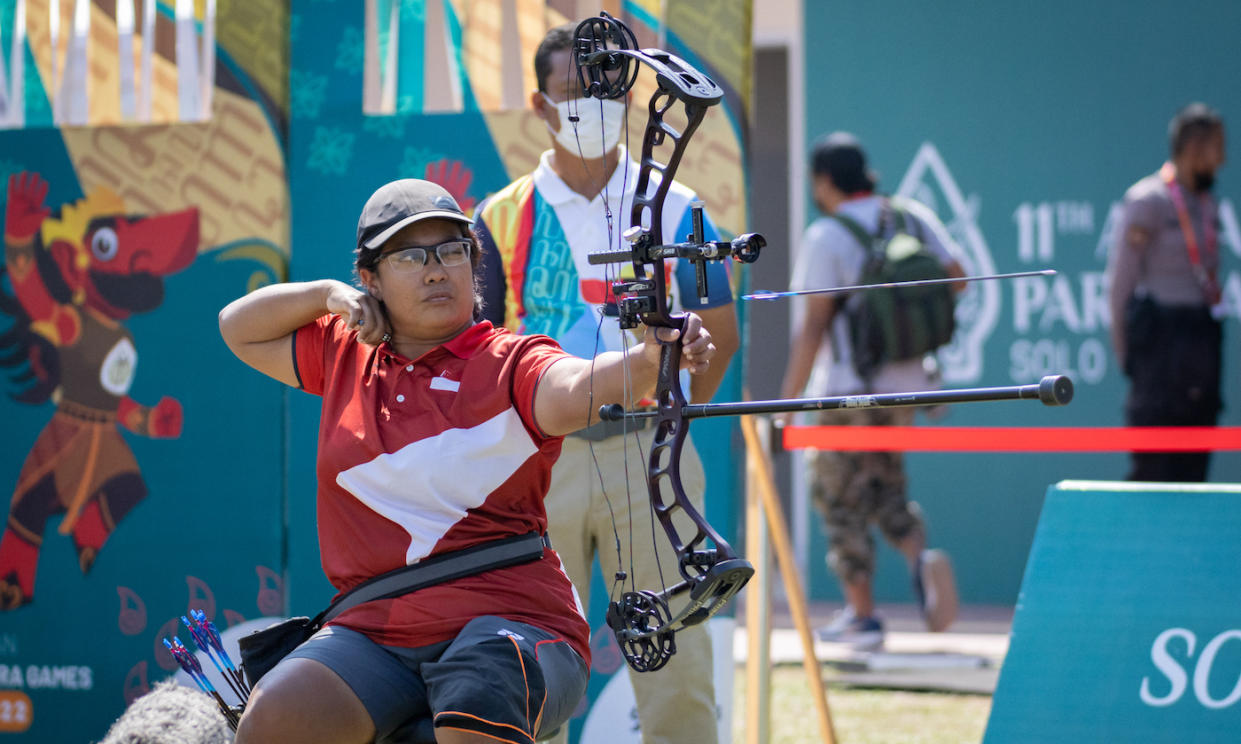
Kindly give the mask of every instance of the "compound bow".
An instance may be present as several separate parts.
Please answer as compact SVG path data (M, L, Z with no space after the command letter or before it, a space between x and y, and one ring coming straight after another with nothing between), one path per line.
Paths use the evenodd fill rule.
M622 23L605 13L580 23L575 32L573 60L583 95L603 100L624 97L638 77L637 61L654 69L659 90L651 99L629 224L633 226L624 234L631 250L592 254L590 264L632 263L634 278L613 283L621 329L631 329L640 325L682 329L686 317L669 309L664 260L677 258L694 262L699 296L707 296L706 261L733 258L748 263L756 260L765 242L759 235L743 235L730 242L704 240L702 205L693 206L693 233L684 243L665 245L662 234L663 204L686 146L709 107L721 101L724 92L716 83L674 55L655 49L638 50L635 37ZM607 618L628 663L637 671L653 671L663 667L675 652L675 631L707 620L741 589L753 573L753 567L733 550L693 505L682 484L679 462L689 429L680 411L686 402L679 375L682 346L677 342L662 343L655 398L657 419L648 459L647 483L653 510L676 552L681 581L658 591L629 591L610 602ZM665 120L665 114L679 101L688 122L680 132ZM682 535L672 518L680 511L693 523L693 534ZM653 150L670 139L674 149L664 165L655 159ZM675 615L670 611L669 599L687 591L690 600ZM652 192L650 186L655 172L662 176Z
M680 378L681 345L679 340L661 343L654 411L626 412L621 405L602 406L599 417L609 421L654 418L654 435L648 456L647 483L652 507L677 556L681 581L658 591L632 589L611 600L606 618L629 665L638 672L661 669L675 652L675 632L712 617L746 584L754 569L718 534L694 506L682 485L680 466L691 418L745 413L889 406L913 406L972 400L1037 399L1048 405L1064 405L1073 395L1068 377L1047 377L1039 385L935 392L688 406ZM693 231L684 242L665 244L662 233L663 204L687 144L709 108L722 100L724 92L715 82L678 57L658 49L638 49L634 34L622 23L604 12L577 25L571 58L583 96L602 100L624 98L637 79L640 63L654 70L657 88L648 105L648 117L626 238L631 248L591 254L590 264L631 263L634 277L612 283L621 327L628 330L640 325L683 329L686 315L670 311L664 260L688 260L694 264L699 298L707 297L706 262L732 258L747 264L756 261L766 242L760 234L744 234L729 242L704 240L702 205L692 206ZM687 124L679 132L664 116L679 102ZM678 512L693 522L693 534L682 534L672 519ZM672 150L664 164L655 159L653 150L671 140ZM670 599L688 592L688 602L675 614L670 609ZM652 192L652 176L660 176Z

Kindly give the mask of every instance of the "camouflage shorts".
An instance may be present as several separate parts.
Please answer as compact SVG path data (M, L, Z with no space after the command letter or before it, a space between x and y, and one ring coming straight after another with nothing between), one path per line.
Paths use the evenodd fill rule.
M871 524L877 525L886 538L894 543L901 541L913 531L923 529L921 513L916 504L906 501L906 479L901 452L837 451L812 451L808 452L807 459L812 476L811 493L814 504L824 518L829 545L827 560L829 566L844 582L853 583L874 576L875 546L869 528ZM823 425L848 426L906 426L912 424L914 409L904 408L846 409L822 413L818 422Z

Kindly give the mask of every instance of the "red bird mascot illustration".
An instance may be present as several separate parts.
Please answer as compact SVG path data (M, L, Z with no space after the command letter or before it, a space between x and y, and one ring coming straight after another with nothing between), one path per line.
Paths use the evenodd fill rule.
M0 288L0 311L14 320L0 339L0 366L15 368L14 381L27 386L11 398L34 406L52 400L57 407L28 454L18 476L0 546L0 610L11 610L33 599L37 560L47 520L63 514L58 532L72 536L83 573L88 571L116 525L148 494L138 465L116 424L136 434L166 439L180 436L183 414L179 401L165 396L152 408L128 398L138 359L133 339L123 322L132 314L152 311L163 302L163 277L187 268L198 254L199 220L197 209L152 216L127 215L120 197L103 187L54 214L44 203L49 186L38 174L22 173L10 176L5 225L5 268L13 295Z

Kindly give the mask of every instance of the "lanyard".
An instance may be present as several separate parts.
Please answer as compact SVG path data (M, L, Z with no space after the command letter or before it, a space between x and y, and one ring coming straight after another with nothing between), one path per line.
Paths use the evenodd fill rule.
M1221 295L1214 271L1209 272L1204 268L1196 237L1181 188L1175 177L1175 167L1168 161L1161 167L1160 174L1168 189L1172 201L1176 210L1180 227L1186 242L1187 251L1194 273L1204 292L1209 304L1214 305L1220 303ZM1202 211L1203 223L1203 253L1213 257L1218 255L1218 242L1213 218L1213 203L1209 195L1204 197L1206 204Z

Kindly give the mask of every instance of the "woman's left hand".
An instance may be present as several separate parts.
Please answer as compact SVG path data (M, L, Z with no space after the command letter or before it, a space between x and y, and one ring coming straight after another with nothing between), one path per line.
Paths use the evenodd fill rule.
M693 313L687 313L683 334L678 329L672 328L646 326L644 338L644 354L651 363L658 365L660 356L660 340L667 342L675 341L680 334L681 346L681 367L688 370L691 374L701 374L709 368L711 358L715 355L716 348L712 342L710 334L702 325L701 318Z

